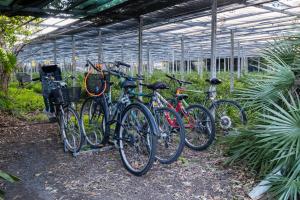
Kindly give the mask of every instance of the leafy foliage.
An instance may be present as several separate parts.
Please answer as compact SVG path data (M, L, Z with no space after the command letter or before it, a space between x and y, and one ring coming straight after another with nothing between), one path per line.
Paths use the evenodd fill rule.
M299 91L295 89L300 86L296 84L299 79L300 66L299 63L299 46L300 48L299 38L293 37L278 41L270 45L263 53L265 68L263 73L248 77L249 84L247 88L241 89L238 93L238 97L243 100L247 106L254 110L258 110L260 114L256 117L255 124L250 125L247 129L241 130L239 134L233 136L228 138L230 159L227 161L230 163L242 161L255 170L259 172L262 177L269 174L269 180L271 187L269 191L272 198L279 199L299 199L300 193L300 186L299 182L300 176L300 109ZM274 174L274 169L280 169L280 174Z
M24 117L29 113L37 111L41 112L43 110L44 106L43 97L41 96L40 89L40 83L37 83L33 85L28 88L19 88L16 83L15 85L14 83L10 85L8 92L8 96L6 96L0 93L0 110L3 110L9 112L18 116Z
M8 181L9 182L13 183L19 181L20 179L16 177L1 170L0 171L0 180ZM0 200L3 200L4 198L4 191L2 190L0 190Z
M0 89L7 95L8 84L10 80L10 76L16 66L17 62L16 56L25 45L29 35L32 33L33 29L29 24L29 22L33 23L36 22L36 23L40 21L40 19L36 19L32 17L17 16L11 17L0 15Z
M12 52L8 52L1 48L0 49L0 64L3 68L3 73L5 73L10 74L15 68L17 63L17 59L15 55Z

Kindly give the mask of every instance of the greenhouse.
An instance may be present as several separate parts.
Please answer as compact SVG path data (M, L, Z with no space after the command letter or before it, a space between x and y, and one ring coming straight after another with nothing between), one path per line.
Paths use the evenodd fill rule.
M300 200L300 24L300 0L127 0L2 0L0 6L0 199L211 199L273 199Z

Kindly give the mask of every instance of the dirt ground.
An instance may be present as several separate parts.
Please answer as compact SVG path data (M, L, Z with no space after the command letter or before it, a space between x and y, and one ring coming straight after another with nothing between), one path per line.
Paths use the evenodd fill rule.
M127 172L122 165L118 151L114 149L105 152L85 153L75 157L68 153L64 153L59 137L56 124L34 124L13 118L4 113L0 113L0 169L11 173L22 179L19 183L12 184L0 182L0 187L6 190L6 199L36 200L43 199L73 199L77 200L86 199L110 199L114 200L119 199L137 200L158 199L166 200L177 199L248 199L247 195L254 182L246 172L236 167L224 167L223 163L225 159L216 146L212 146L209 150L201 152L195 152L186 148L180 160L170 165L163 165L156 163L150 171L144 177L136 177Z

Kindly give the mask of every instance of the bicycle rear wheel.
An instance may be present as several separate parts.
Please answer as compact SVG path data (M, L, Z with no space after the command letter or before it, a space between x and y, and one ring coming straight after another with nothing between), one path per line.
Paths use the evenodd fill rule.
M117 129L119 144L119 149L122 161L126 169L131 173L137 176L141 176L148 172L152 166L155 159L157 144L157 135L156 137L157 129L154 118L147 107L139 103L133 103L125 108L121 115L121 123L118 123Z
M85 100L81 108L80 117L82 124L83 129L83 133L87 142L93 147L95 148L100 146L101 144L105 144L108 140L106 123L107 121L107 113L103 99L100 98L102 97L96 98L90 97Z
M183 114L184 125L186 129L186 133L185 144L191 149L199 151L207 149L212 143L215 137L215 123L213 117L209 111L209 110L199 104L196 104L188 106Z
M247 119L245 111L242 108L237 102L230 100L219 100L215 102L214 102L210 108L211 113L215 116L215 120L217 131L223 135L227 135L231 132L237 132L239 128L245 126L247 123Z
M158 128L159 133L156 157L160 163L165 164L170 164L177 160L183 151L185 138L185 130L183 122L180 116L174 109L164 107L162 108L157 108L154 110L154 114Z
M63 108L63 112L60 112L59 121L60 127L60 131L63 138L65 147L70 151L70 152L75 153L79 152L83 143L83 138L82 129L79 117L77 113L71 106L66 106L68 107Z

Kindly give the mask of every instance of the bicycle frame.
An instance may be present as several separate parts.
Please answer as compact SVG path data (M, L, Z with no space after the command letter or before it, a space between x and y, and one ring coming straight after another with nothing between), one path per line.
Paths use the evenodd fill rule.
M141 93L137 93L133 91L130 91L130 94L136 96L145 96L150 97L152 98L151 103L151 109L159 108L162 107L166 106L174 110L179 113L182 113L184 118L189 121L188 125L189 124L188 128L194 126L191 124L194 124L194 120L191 122L192 119L190 118L183 105L183 104L188 106L188 104L183 100L181 100L177 101L176 108L163 97L159 92L155 91L154 90L152 95ZM165 117L166 117L169 124L173 127L178 127L178 126L175 120L172 120L169 114L170 113L165 113Z
M130 103L130 99L128 95L128 94L125 93L124 89L122 89L121 93L117 101L118 102L114 104L112 103L111 92L111 87L107 95L105 95L105 100L107 101L109 110L109 125L110 125L118 121L118 117L119 118L122 111L122 109L119 109L123 106L125 107ZM122 79L121 80L122 82Z

